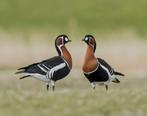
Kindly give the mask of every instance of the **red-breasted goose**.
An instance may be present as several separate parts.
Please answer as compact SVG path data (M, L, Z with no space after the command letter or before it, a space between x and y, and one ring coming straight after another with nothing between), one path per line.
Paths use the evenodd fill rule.
M16 74L22 73L23 75L23 76L19 78L21 79L32 76L33 77L40 80L45 82L46 84L47 90L49 89L49 85L51 84L53 91L55 88L55 82L58 80L62 79L67 76L72 68L72 58L70 54L66 48L65 45L67 43L72 41L65 35L60 35L56 38L55 43L55 47L58 53L58 56L53 57L49 59L36 63L32 64L28 66L24 67L18 69L18 73L17 71Z
M109 82L119 83L120 82L116 77L116 75L124 76L125 75L119 72L116 72L106 61L100 58L96 58L94 54L96 49L96 43L95 38L91 35L86 35L83 40L88 46L87 49L84 62L83 66L83 70L84 74L91 84L92 88L95 89L96 83L97 82L99 82L99 84L105 85L106 89L107 90L108 90L108 86Z

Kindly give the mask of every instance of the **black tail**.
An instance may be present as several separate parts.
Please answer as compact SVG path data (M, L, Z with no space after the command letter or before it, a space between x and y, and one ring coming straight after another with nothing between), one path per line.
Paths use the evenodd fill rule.
M120 82L116 77L114 80L111 81L115 83L120 83Z
M20 77L20 79L23 79L29 77L31 75L27 75ZM26 73L25 72L25 70L21 70L23 71L19 71L14 74ZM19 70L19 69L18 68L18 70Z
M26 67L22 67L17 70L25 70L30 66L24 66Z
M17 74L24 73L28 71L26 70L30 67L28 66L24 67L22 67L18 69L17 68L18 72L14 73Z
M19 71L14 74L16 74L25 73L24 69L23 71Z
M18 70L15 74L25 73L26 71L26 69L22 68L18 69Z
M20 68L19 67L18 72L14 73L16 74L27 73L27 70L29 66L27 66L25 67ZM29 77L31 75L25 75L21 77L19 78L22 79Z
M115 75L126 76L122 73L118 72L114 72Z
M22 79L29 77L31 75L27 75L25 76L19 78Z

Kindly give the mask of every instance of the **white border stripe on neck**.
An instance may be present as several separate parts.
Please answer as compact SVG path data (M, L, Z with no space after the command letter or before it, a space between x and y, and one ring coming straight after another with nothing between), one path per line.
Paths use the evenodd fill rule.
M63 51L62 53L61 47L65 46L62 44L58 46L56 47L58 47L60 52L61 52L61 56L63 56Z
M93 73L98 69L99 65L97 65L96 69L92 71L88 72L84 72L84 74L89 74Z
M67 61L62 57L62 58L67 65L70 71L70 67Z

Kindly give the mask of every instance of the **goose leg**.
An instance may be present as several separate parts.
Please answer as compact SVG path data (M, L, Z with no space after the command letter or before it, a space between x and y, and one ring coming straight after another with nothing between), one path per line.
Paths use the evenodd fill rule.
M115 83L120 83L120 81L116 78L111 81Z
M49 89L49 84L51 81L50 77L49 76L49 72L47 72L46 77L46 78L48 81L46 84L47 92Z
M55 81L51 80L52 90L53 92L55 89Z
M92 82L91 85L94 90L96 87L96 83L94 82Z
M46 83L46 88L48 92L49 89L49 83Z
M106 92L108 89L108 85L105 84Z

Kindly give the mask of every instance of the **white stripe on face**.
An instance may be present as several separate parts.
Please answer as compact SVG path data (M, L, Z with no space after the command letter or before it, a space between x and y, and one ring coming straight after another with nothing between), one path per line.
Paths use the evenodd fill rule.
M64 45L64 38L62 37L60 37L61 41L62 41L61 44L57 45L58 48L61 54L62 57L63 55L63 51L62 53L61 47L65 46Z
M64 37L62 36L58 38L57 37L56 45L59 46L64 45Z
M94 50L94 43L91 41L93 41L92 38L90 38L89 43L89 44Z
M62 43L63 46L64 44L64 37L61 37Z

